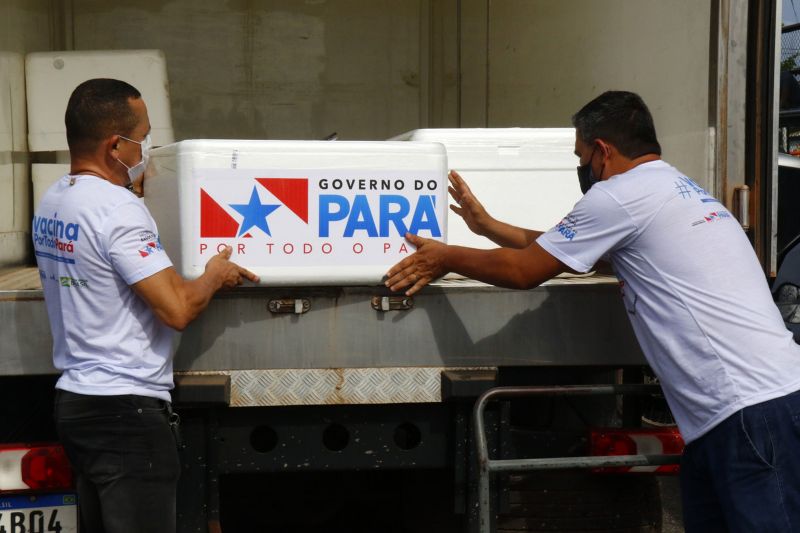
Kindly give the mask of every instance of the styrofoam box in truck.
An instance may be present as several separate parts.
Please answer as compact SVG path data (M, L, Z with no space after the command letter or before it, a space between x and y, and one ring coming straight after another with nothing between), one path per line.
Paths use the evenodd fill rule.
M146 243L150 247L163 246L182 276L194 279L203 273L207 261L227 244L233 248L232 260L260 276L262 285L275 286L306 285L378 285L389 267L415 250L404 238L406 231L445 242L447 231L447 162L444 147L437 143L326 141L189 140L153 150L144 183L144 200L158 225L160 242Z
M80 83L93 78L113 78L127 82L139 90L147 106L152 129L151 134L153 145L160 146L174 142L170 108L165 56L161 50L105 50L101 51L68 51L31 53L26 56L25 70L28 107L28 135L30 151L68 151L65 132L64 115L69 98L73 91Z
M521 227L545 232L558 223L572 208L581 196L576 170L578 160L574 153L575 134L573 128L495 128L477 129L465 128L461 129L421 129L405 133L392 139L398 141L440 142L446 147L449 167L457 171L466 181L474 194L492 216L499 220ZM457 214L449 212L448 231L448 243L480 248L497 247L490 240L472 233Z
M22 264L26 259L30 242L29 180L26 154L27 150L24 66L23 55L0 51L0 123L0 266Z

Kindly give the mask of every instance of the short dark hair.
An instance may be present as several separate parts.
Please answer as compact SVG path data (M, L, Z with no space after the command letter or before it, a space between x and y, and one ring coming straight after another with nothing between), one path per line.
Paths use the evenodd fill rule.
M131 85L121 80L99 78L88 80L77 86L70 96L65 115L66 134L70 152L79 153L93 150L99 143L113 134L129 135L136 126L137 120L128 100L141 98L141 93Z
M649 154L661 154L661 148L657 138L651 113L640 96L634 93L625 91L608 91L593 99L572 117L572 123L575 127L579 138L587 144L592 144L595 139L602 139L615 146L623 156L633 159Z

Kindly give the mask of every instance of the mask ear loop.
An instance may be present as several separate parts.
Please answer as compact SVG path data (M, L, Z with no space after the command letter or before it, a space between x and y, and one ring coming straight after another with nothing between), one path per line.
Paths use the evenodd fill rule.
M598 138L595 142L595 148L599 147L601 152L601 157L606 158L605 151L606 149ZM604 160L601 167L600 172L596 177L598 182L602 181L602 177L606 162Z

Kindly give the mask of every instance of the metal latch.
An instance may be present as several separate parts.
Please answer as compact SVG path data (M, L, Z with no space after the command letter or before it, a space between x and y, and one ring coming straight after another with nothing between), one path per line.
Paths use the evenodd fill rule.
M384 312L392 310L409 310L414 306L413 298L406 296L374 296L371 300L371 305L374 310Z
M277 299L269 301L268 306L269 311L273 313L284 313L303 314L310 310L310 299L302 298L294 299L288 298L286 299Z
M734 188L734 195L733 199L734 215L737 219L746 233L750 228L749 205L750 207L750 188L746 185L739 185Z

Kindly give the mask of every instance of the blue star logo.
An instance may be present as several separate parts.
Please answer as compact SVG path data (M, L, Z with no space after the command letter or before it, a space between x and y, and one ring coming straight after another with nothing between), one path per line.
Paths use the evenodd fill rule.
M271 233L267 222L266 217L278 208L281 204L261 204L256 187L254 186L248 204L230 204L231 207L245 217L241 224L237 237L241 236L255 226L271 236Z

